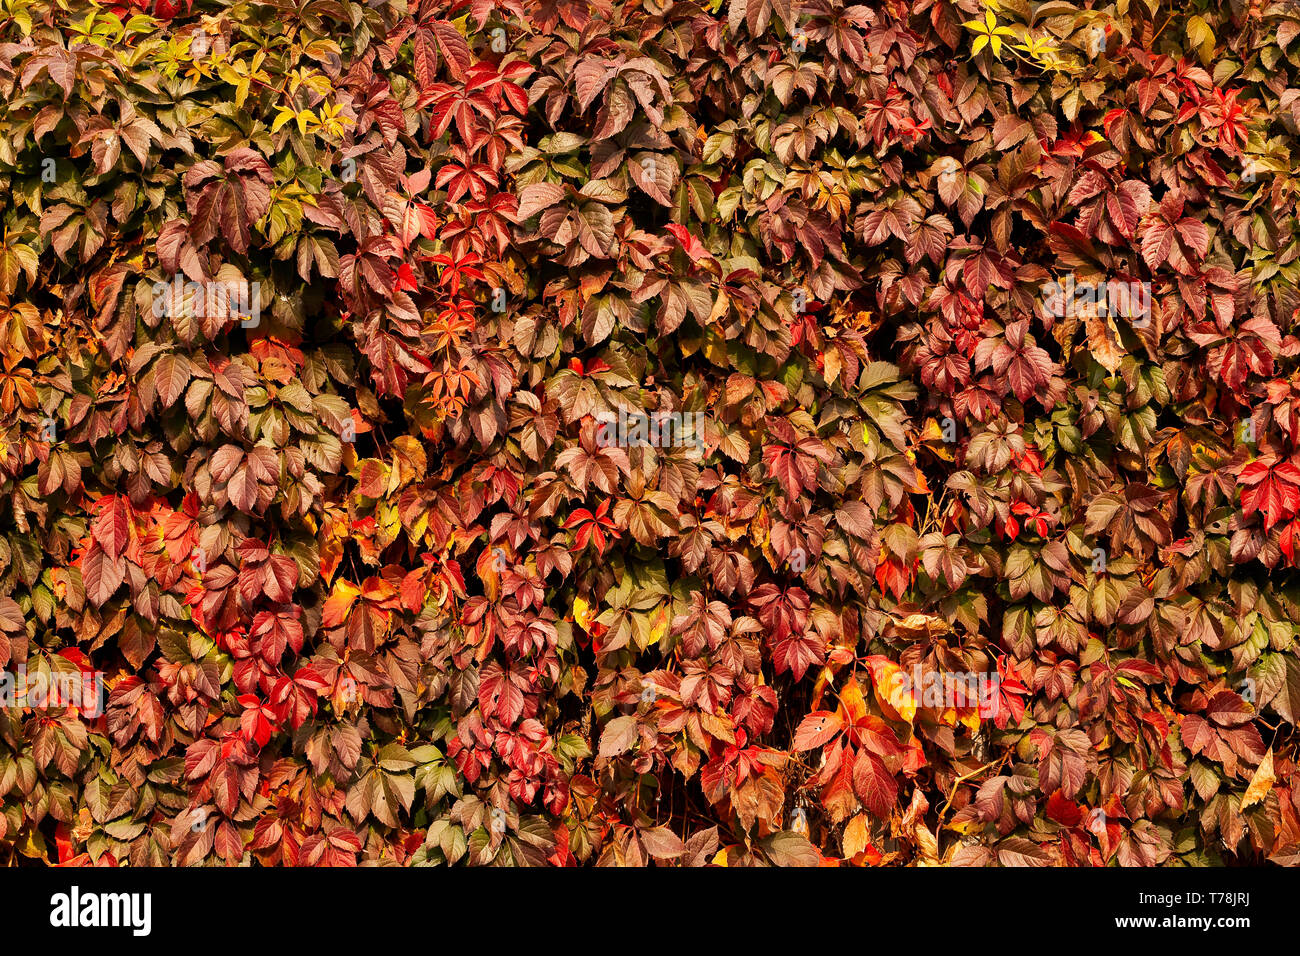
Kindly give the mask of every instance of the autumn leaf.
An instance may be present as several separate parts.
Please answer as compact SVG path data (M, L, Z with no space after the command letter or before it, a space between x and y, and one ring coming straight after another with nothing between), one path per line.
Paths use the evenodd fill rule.
M1273 752L1271 748L1260 763L1253 775L1241 801L1241 809L1244 810L1262 801L1271 790L1275 781Z
M912 723L915 717L917 708L916 689L911 686L911 679L897 664L881 656L870 656L864 660L871 674L873 690L878 704L890 719Z

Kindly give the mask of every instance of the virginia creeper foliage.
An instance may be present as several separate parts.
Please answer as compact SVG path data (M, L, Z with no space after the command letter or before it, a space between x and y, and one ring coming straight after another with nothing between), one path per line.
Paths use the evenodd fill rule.
M1295 861L1299 852L1300 358L1294 145L1300 120L1300 8L1267 0L872 0L267 0L0 0L0 665L11 675L104 675L104 704L0 705L0 847L9 859L79 864L1209 865ZM1053 287L1148 289L1141 315L1095 296L1044 307ZM609 421L679 425L671 440L609 439ZM952 674L980 675L989 699L929 694Z

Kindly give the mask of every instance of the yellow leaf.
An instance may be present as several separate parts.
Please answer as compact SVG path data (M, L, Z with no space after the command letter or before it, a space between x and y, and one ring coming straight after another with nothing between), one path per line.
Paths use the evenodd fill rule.
M47 851L44 836L36 828L28 828L27 832L19 839L18 849L24 856L35 859L43 859Z
M660 609L656 622L652 627L645 647L654 646L668 630L670 622L666 607Z
M596 616L596 614L587 601L580 597L574 599L573 608L573 617L575 622L581 627L584 632L589 632L592 624Z
M839 693L840 710L846 722L855 723L862 719L867 713L866 703L857 680L851 679L843 690Z
M859 813L849 821L844 830L841 847L843 855L847 860L862 852L870 845L867 819L864 814Z
M1193 16L1187 20L1185 29L1187 37L1196 49L1202 64L1208 66L1213 56L1215 41L1215 35L1205 20L1199 16Z
M1263 800L1271 789L1275 781L1273 753L1270 748L1254 774L1248 787L1242 799L1241 808L1243 810Z
M378 525L382 539L385 545L395 540L401 531L401 521L398 509L395 505L385 501L378 510Z
M344 579L339 579L335 584L333 591L325 603L322 613L322 619L325 627L335 627L342 623L356 598L361 594L360 589Z
M271 129L272 133L276 132L288 121L295 119L296 115L293 110L282 107L280 111L273 122Z
M917 706L910 680L904 671L896 664L882 657L872 657L867 660L867 664L871 671L874 692L878 703L887 717L912 723L916 714Z
M963 835L982 830L985 824L976 819L955 819L944 825L944 829L959 833Z
M704 346L704 356L712 363L720 367L726 367L727 363L727 349L725 340L715 336L711 336Z

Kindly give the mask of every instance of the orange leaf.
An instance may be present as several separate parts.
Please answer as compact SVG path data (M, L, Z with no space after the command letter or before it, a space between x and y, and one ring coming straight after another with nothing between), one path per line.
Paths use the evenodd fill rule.
M845 827L841 843L843 856L847 859L854 857L865 850L870 846L869 833L866 815L859 813L852 818Z
M1249 785L1242 799L1241 808L1243 810L1263 800L1271 789L1275 781L1273 753L1271 748L1266 754L1253 776Z
M840 705L839 710L841 718L845 724L854 725L865 717L867 713L866 703L857 680L850 680L846 686L839 694Z
M325 603L322 612L322 624L326 627L337 627L345 622L352 605L361 592L359 588L345 580L341 579L336 582L332 593Z
M882 656L875 655L867 658L865 662L871 672L873 687L877 701L885 715L891 719L904 721L910 724L914 719L917 708L914 690L906 673L895 663Z

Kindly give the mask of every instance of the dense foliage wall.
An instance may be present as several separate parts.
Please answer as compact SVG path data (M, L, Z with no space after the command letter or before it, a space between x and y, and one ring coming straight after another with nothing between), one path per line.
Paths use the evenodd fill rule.
M88 0L0 0L0 659L10 688L103 686L103 696L11 694L0 709L0 849L12 860L112 864L588 863L1137 865L1290 862L1300 848L1296 540L1300 506L1295 139L1300 112L1300 9L1263 0L880 0L495 0L93 3Z

